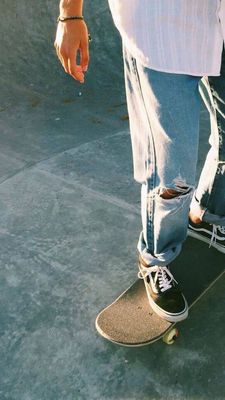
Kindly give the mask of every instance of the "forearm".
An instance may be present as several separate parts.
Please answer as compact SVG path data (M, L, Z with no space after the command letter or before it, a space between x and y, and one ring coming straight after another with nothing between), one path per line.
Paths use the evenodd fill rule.
M60 15L65 16L81 16L83 11L83 0L60 0L59 8L60 12Z

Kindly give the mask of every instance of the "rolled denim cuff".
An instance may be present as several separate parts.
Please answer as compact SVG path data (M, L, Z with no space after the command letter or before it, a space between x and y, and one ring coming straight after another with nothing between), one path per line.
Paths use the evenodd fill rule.
M160 254L153 255L147 251L146 246L144 239L143 230L140 234L139 240L138 242L137 249L142 259L150 266L166 266L172 262L179 254L181 251L182 247L182 243L177 243L177 245L171 249L169 249L164 252Z
M196 198L194 193L190 207L190 211L197 217L199 217L202 221L219 226L225 226L225 217L222 217L218 215L210 213L207 209L202 207Z

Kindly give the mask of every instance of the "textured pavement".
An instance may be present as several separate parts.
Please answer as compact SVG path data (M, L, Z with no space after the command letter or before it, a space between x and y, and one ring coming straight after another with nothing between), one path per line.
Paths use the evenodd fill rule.
M95 315L136 278L136 244L141 226L140 215L140 185L133 181L131 150L124 90L120 39L111 20L106 0L85 1L85 14L93 40L91 44L91 62L85 85L81 86L63 72L56 57L53 45L58 9L57 1L30 1L29 6L25 0L1 0L0 9L4 16L1 20L0 103L0 304L0 400L184 400L225 400L225 348L224 279L209 292L180 327L181 336L174 346L166 346L161 342L142 348L132 349L119 347L100 338L94 328ZM208 147L209 122L207 112L202 106L198 175Z

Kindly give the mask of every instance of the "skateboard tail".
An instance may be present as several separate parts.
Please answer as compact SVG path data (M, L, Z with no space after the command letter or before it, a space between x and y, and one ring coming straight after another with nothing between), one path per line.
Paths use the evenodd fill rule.
M160 335L151 340L144 341L140 343L130 342L117 341L112 339L106 332L102 330L100 326L98 324L98 317L99 317L101 313L100 313L96 319L95 322L95 326L98 333L104 338L114 344L119 345L123 347L141 347L146 346L155 342L163 338L175 325L175 323L173 324L165 331Z

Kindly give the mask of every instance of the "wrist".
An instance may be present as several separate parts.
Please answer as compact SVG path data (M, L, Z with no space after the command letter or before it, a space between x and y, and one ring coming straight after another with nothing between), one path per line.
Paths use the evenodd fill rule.
M71 15L82 16L83 8L83 0L61 0L59 6L59 11L62 16L66 17Z
M58 22L66 22L70 20L82 20L82 21L84 20L83 16L67 16L67 17L59 15L57 21Z

